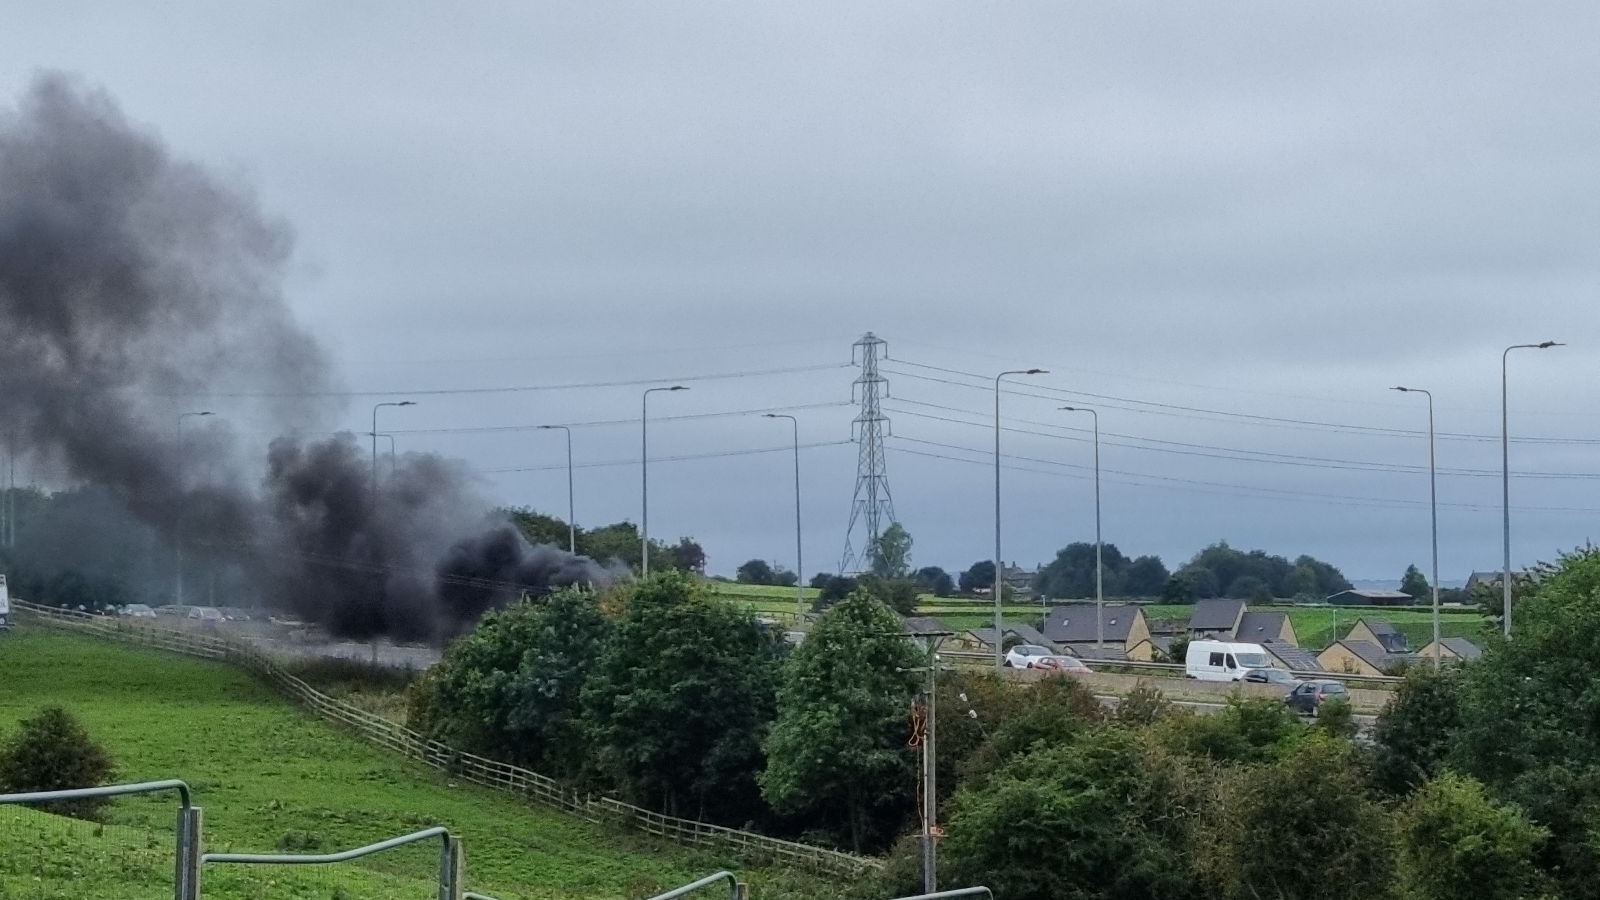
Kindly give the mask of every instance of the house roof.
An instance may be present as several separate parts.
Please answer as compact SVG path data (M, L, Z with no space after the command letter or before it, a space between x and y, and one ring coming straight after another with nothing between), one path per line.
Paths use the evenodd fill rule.
M1286 613L1246 612L1241 618L1235 636L1237 640L1258 643L1264 643L1278 639L1287 618Z
M1399 630L1387 619L1362 617L1357 620L1358 625L1364 623L1373 634L1379 636L1399 634Z
M1014 634L1026 643L1031 644L1049 646L1051 642L1037 629L1025 623L1004 625L1005 634ZM995 629L992 626L972 629L966 632L985 645L994 646L994 639Z
M902 617L903 628L908 632L919 634L946 632L953 634L959 633L959 629L954 628L935 617L915 616Z
M1464 660L1476 659L1482 655L1482 649L1467 639L1458 637L1446 637L1439 642L1447 650ZM1424 658L1431 658L1432 654L1428 648L1432 646L1431 642L1419 655Z
M1330 595L1330 597L1351 596L1374 600L1405 600L1410 601L1415 599L1412 595L1399 591L1375 589L1351 589Z
M1089 606L1055 607L1047 615L1043 631L1046 638L1055 643L1074 643L1093 642L1097 639L1096 608ZM1107 641L1126 642L1134 618L1143 615L1137 606L1107 605L1104 609L1104 636Z
M1094 647L1092 641L1085 645L1074 644L1066 648L1070 654L1080 659L1110 661L1127 661L1127 655L1122 646L1108 646L1101 648Z
M1391 654L1379 645L1365 641L1342 640L1336 643L1370 665L1383 671L1391 664L1399 659L1406 658L1406 654Z
M1245 602L1241 600L1225 599L1207 599L1197 601L1191 613L1189 627L1190 631L1203 630L1220 630L1233 631L1245 610Z
M1309 650L1284 644L1266 644L1266 650L1292 671L1303 671L1310 672L1323 671L1323 667L1317 659L1314 653Z

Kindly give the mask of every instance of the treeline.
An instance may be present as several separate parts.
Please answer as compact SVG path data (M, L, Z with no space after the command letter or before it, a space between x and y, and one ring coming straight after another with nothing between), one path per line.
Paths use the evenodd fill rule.
M526 508L500 509L530 543L551 545L566 549L575 537L577 553L604 565L619 565L638 572L642 563L642 544L638 525L625 521L590 529L574 525L569 531L569 524L560 518ZM706 554L698 542L689 537L683 537L671 544L655 539L650 540L651 569L667 569L703 573L706 566Z
M1349 709L1335 703L1307 726L1276 700L1234 701L1216 715L1198 716L1143 691L1108 711L1077 681L1054 677L1026 687L982 671L945 672L939 679L938 757L941 879L944 884L984 883L1016 900L1160 897L1402 900L1600 897L1600 733L1589 694L1600 665L1600 550L1574 555L1531 588L1517 612L1516 642L1491 642L1479 662L1411 674L1369 741L1356 742ZM664 811L867 852L890 850L884 875L840 891L878 897L914 892L918 882L916 791L922 655L881 601L862 589L829 607L803 644L790 650L689 578L669 573L600 597L571 590L492 614L417 685L411 723L432 735Z

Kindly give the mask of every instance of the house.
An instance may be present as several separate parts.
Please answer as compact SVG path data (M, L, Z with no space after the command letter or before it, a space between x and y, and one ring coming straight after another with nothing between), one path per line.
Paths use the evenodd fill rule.
M1500 589L1503 577L1503 572L1499 570L1485 572L1475 571L1471 573L1465 585L1466 591L1470 593L1475 589L1481 587L1487 589ZM1513 585L1518 581L1539 581L1540 574L1538 570L1528 569L1512 570Z
M1235 633L1246 610L1245 601L1230 599L1204 599L1196 602L1192 611L1188 625L1188 632L1191 638L1227 638Z
M1344 639L1350 641L1362 641L1379 645L1387 652L1393 654L1402 654L1409 651L1409 639L1387 620L1379 618L1359 618Z
M1234 632L1234 640L1241 642L1265 644L1283 644L1291 646L1298 646L1298 640L1291 621L1287 613L1267 612L1246 612L1241 617L1238 625Z
M1408 654L1391 654L1380 645L1367 641L1346 639L1335 642L1318 654L1317 661L1324 670L1331 672L1371 676L1387 675L1399 663L1412 661L1416 658Z
M1134 658L1127 654L1143 642L1149 645L1151 634L1140 607L1117 604L1105 606L1103 610L1103 624L1097 624L1096 608L1091 606L1064 606L1051 609L1045 620L1043 631L1050 643L1065 652L1081 658L1094 658L1098 634L1103 629L1104 649L1115 649L1120 658ZM1149 653L1149 648L1140 652Z
M1051 643L1040 631L1025 623L1006 623L1003 627L1004 639L1016 638L1016 643L1036 645L1054 648ZM991 626L966 630L956 640L965 645L977 649L993 649L994 643L995 629Z
M1125 651L1125 657L1130 660L1147 662L1152 661L1179 662L1171 659L1171 639L1168 635L1154 634L1149 638L1138 642Z
M921 616L903 616L901 619L904 632L915 634L959 634L961 630L952 627L935 617Z
M1297 672L1318 672L1324 670L1317 657L1312 651L1296 646L1274 643L1262 645L1281 667Z
M1013 563L1002 566L1002 582L1009 591L1013 591L1020 596L1032 596L1034 592L1034 581L1038 571L1038 567L1031 571L1022 568Z
M1381 590L1353 589L1333 594L1326 598L1325 602L1334 605L1357 605L1390 606L1413 605L1417 600L1410 595L1399 591Z
M1432 661L1437 650L1440 659L1444 661L1468 661L1476 659L1482 655L1482 649L1465 638L1451 637L1440 640L1437 645L1431 641L1416 654L1419 659Z

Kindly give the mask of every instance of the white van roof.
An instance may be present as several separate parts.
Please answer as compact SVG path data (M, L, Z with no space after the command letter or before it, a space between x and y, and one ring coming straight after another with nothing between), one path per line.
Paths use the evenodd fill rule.
M1204 648L1208 650L1220 650L1224 652L1268 652L1261 644L1244 642L1231 642L1207 640L1193 640L1189 646L1199 648Z

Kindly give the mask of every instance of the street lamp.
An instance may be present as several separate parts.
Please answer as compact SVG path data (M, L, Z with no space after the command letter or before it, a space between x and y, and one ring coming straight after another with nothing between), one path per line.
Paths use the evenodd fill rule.
M1001 534L1000 447L1001 424L1000 415L1000 382L1006 375L1026 375L1047 374L1047 370L1031 368L1026 370L1006 370L995 376L994 399L994 480L995 484L994 499L995 510L994 609L994 659L997 672L1003 665L1003 636L1002 607L1004 566L1002 561Z
M540 430L560 430L565 432L567 456L567 472L569 503L569 551L576 556L575 525L573 479L573 461L571 435L571 429L564 425L540 425Z
M674 385L669 387L650 388L644 391L642 397L641 437L642 504L641 539L641 578L648 576L649 537L648 530L648 398L652 392L671 392L689 390L683 385Z
M802 537L798 421L793 415L766 413L763 417L775 419L787 419L792 423L794 437L795 513L796 525L795 529L796 551L796 616L802 615L804 607Z
M374 405L372 413L372 431L371 494L376 498L378 481L377 458L377 419L378 409L384 407L403 407L417 405L414 401L381 402Z
M1427 398L1429 423L1429 450L1430 504L1432 544L1432 614L1434 657L1434 666L1436 670L1440 667L1442 648L1440 644L1441 638L1439 588L1438 541L1435 452L1435 439L1433 397L1430 390L1397 386L1393 390L1401 392L1424 394Z
M182 606L184 597L184 582L182 511L180 506L178 518L175 524L175 585L176 603ZM178 414L176 428L178 441L181 449L184 419L191 417L205 417L214 415L211 411L197 411Z
M1096 586L1096 606L1097 616L1096 645L1097 649L1103 648L1104 643L1102 546L1098 417L1095 409L1066 406L1059 409L1065 411L1090 413L1093 421L1095 521Z
M391 460L391 476L393 476L397 470L395 435L388 433L379 433L375 436L388 440L389 444L389 453Z
M1509 500L1509 472L1507 396L1507 357L1512 349L1547 349L1565 344L1553 341L1545 341L1535 344L1520 344L1507 347L1502 355L1502 454L1504 567L1502 581L1503 615L1503 632L1506 639L1511 638L1511 550Z

